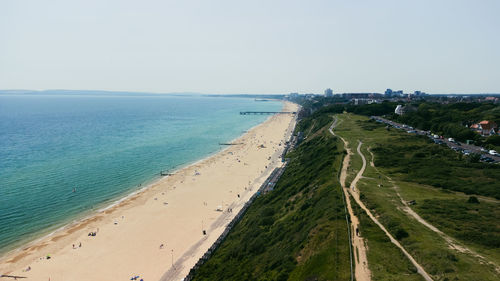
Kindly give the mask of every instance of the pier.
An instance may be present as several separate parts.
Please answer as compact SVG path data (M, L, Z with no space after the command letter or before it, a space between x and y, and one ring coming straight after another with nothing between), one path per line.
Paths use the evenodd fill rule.
M266 111L243 111L245 112L240 112L240 115L265 115L282 114L296 114L296 112L286 112L282 111L278 112Z

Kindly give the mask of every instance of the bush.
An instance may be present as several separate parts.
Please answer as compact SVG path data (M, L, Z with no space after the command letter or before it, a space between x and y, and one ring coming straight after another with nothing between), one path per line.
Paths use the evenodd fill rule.
M401 240L405 238L409 237L409 235L404 229L400 228L397 230L395 235L397 240Z
M467 202L467 203L478 204L480 203L477 197L473 196L470 196Z

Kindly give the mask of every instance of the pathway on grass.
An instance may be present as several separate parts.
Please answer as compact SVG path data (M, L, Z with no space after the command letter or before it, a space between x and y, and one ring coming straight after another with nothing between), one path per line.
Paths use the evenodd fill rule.
M404 248L386 229L373 215L370 211L359 198L359 194L353 186L352 182L349 191L356 202L366 213L374 223L378 225L390 240L394 244L402 251L416 268L418 273L427 281L432 281L432 278L430 276L423 268ZM355 184L361 178L365 170L366 166L366 159L361 151L361 147L362 143L360 142L357 149L358 154L360 155L363 161L363 165L353 181ZM346 193L345 183L345 175L347 172L347 166L349 162L344 160L344 164L342 168L341 177L341 184L344 188L343 189ZM347 150L347 154L345 158L350 158L351 152L348 146L350 144L340 136L338 136L344 143L345 149ZM332 128L336 121L329 130L332 135L336 136L333 132ZM363 242L363 250L366 259L366 250ZM350 204L348 204L350 215L352 211ZM360 224L356 217L357 222L356 227ZM361 280L356 276L356 280ZM342 179L342 174L344 174L344 176ZM354 225L354 219L352 219L353 223ZM356 273L357 271L358 265L356 268ZM345 196L348 198L348 195ZM370 279L363 279L366 280ZM353 242L354 245L354 239Z
M473 256L479 259L483 263L489 264L494 267L496 271L500 274L500 267L495 263L487 259L483 256L463 245L459 244L459 242L454 239L443 232L433 225L428 222L415 212L402 197L399 192L399 188L396 184L394 180L390 177L381 172L374 164L374 156L372 152L368 149L372 157L370 164L381 175L387 178L392 185L403 206L403 210L409 215L422 224L431 230L436 233L445 240L448 244L450 248L454 249L459 252L468 254ZM358 146L358 153L360 152Z
M363 174L366 167L366 160L362 153L361 152L361 148L362 142L358 140L359 143L357 149L358 154L361 155L362 159L362 166L360 170L357 174L352 182L351 181L350 187L351 191L356 191L355 189L357 185L357 182L361 179Z
M346 199L347 208L351 219L352 230L350 231L351 235L352 246L355 250L353 251L355 264L355 279L358 281L366 281L371 280L371 273L368 266L367 253L366 246L363 239L358 230L359 228L359 219L355 215L352 209L351 203L349 198L349 194L345 185L347 174L347 169L349 165L350 158L351 152L345 140L339 136L338 136L344 143L347 154L344 158L340 175L340 183ZM335 136L333 129L337 124L338 119L336 117L332 125L329 129L330 133Z

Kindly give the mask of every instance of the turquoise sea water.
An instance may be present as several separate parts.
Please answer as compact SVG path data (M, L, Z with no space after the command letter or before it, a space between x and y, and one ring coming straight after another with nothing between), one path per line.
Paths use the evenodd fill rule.
M45 95L0 95L0 252L5 252L25 242L108 204L154 180L161 170L171 170L205 157L221 149L218 142L229 142L247 130L263 121L269 116L240 116L239 111L279 111L282 105L278 102L257 102L252 99L240 98L225 98L140 95Z

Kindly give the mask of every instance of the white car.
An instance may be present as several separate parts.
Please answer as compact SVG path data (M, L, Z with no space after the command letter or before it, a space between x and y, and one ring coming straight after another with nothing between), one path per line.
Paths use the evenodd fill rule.
M494 150L490 150L489 153L491 155L497 155L498 153Z

